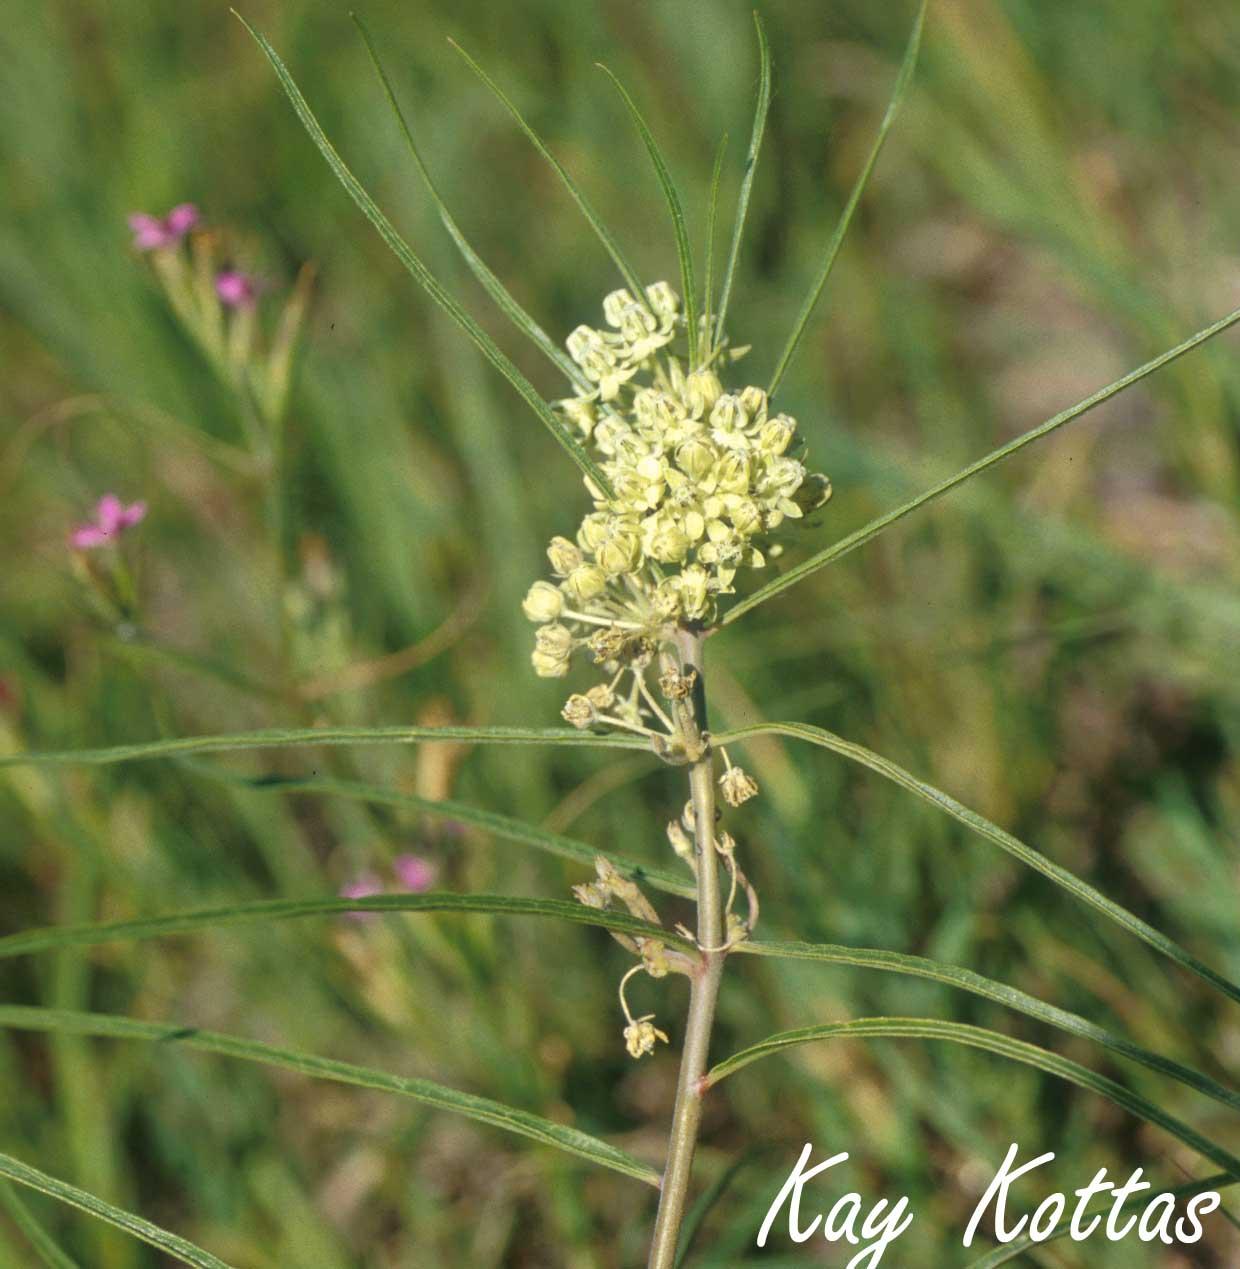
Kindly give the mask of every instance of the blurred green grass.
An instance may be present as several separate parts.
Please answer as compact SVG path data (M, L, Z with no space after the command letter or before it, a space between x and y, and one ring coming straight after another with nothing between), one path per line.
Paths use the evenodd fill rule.
M583 503L574 473L520 403L414 288L329 176L227 4L147 5L14 7L1 30L0 362L0 744L47 748L262 725L427 720L554 723L562 690L531 675L519 598ZM721 725L791 716L828 726L909 766L1077 871L1233 977L1238 975L1240 367L1230 334L712 639L713 710ZM1037 4L1032 0L938 0L917 78L784 393L837 493L808 542L822 545L1234 307L1240 274L1235 118L1240 105L1240 14L1205 0ZM13 1152L249 1266L623 1266L640 1262L653 1203L641 1188L419 1109L193 1054L0 1035L0 1137ZM674 1086L674 1053L634 1066L623 1053L614 990L624 959L601 934L455 916L225 933L0 966L4 998L182 1020L442 1080L607 1134L657 1162ZM748 5L684 0L623 7L543 0L519 6L372 3L364 11L444 194L485 259L556 338L595 315L614 275L574 208L445 41L454 35L515 94L652 279L674 271L671 231L639 143L594 61L605 60L634 88L666 148L700 235L714 143L730 132L734 190L757 75ZM1004 979L1226 1078L1240 1059L1240 1030L1224 1004L934 812L825 755L755 741L748 756L768 796L731 818L763 900L763 935L916 950ZM708 1112L700 1177L759 1149L708 1223L702 1266L744 1263L767 1203L805 1140L854 1153L848 1180L868 1194L910 1194L919 1224L895 1252L909 1269L966 1263L959 1232L1009 1142L1058 1153L1047 1186L1072 1190L1102 1165L1177 1181L1198 1162L1096 1099L975 1053L877 1042L813 1047L730 1080ZM183 766L148 764L80 773L13 773L0 783L0 930L247 898L324 893L405 849L434 857L448 886L562 896L578 870L377 808L224 787ZM881 113L912 6L764 4L777 85L730 330L760 377L774 360ZM270 311L306 260L320 271L290 419L283 552L271 548L263 485L211 460L200 439L238 440L238 415L127 246L126 214L197 201L229 252L271 281ZM483 804L653 859L683 795L677 774L642 759L538 752L370 750L247 760L245 771L324 771ZM561 389L487 308L428 206L343 7L291 0L245 7L285 57L345 157L426 257L548 395ZM877 1013L933 1014L999 1027L1113 1074L1236 1150L1240 1127L1184 1090L943 988L842 969L746 962L730 967L716 1049L721 1055L782 1027ZM146 627L160 643L215 660L277 691L265 698L124 644L91 619L67 565L64 533L110 488L152 504L136 537ZM1134 1244L1057 1244L1029 1264L1113 1267L1232 1263L1240 1244L1218 1217L1192 1259ZM448 620L452 639L404 673L309 702L278 689L418 645ZM88 1266L155 1265L155 1254L32 1198L31 1207ZM297 641L281 642L282 572L298 584ZM681 988L639 987L666 1025L684 1008ZM0 1220L0 1264L30 1263L21 1235Z

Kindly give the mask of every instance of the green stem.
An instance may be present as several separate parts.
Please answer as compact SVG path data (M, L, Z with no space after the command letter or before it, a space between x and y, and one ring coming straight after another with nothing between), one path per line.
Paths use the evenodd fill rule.
M678 1085L659 1206L651 1246L649 1269L674 1269L702 1114L703 1078L706 1072L716 1003L726 953L721 950L705 950L693 975ZM702 635L684 630L676 636L683 674L695 669L699 675L694 696L676 703L677 721L687 753L695 756L689 775L694 824L697 871L697 940L702 949L721 949L725 935L714 836L715 809L713 765L707 732L704 689L701 671Z

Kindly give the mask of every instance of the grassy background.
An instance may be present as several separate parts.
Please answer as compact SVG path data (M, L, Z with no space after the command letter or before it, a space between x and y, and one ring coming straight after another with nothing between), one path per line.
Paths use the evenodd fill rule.
M0 35L0 364L0 746L44 748L308 722L555 722L563 689L533 678L519 602L550 535L575 525L584 503L574 473L523 406L419 294L335 184L225 3L84 5L10 5ZM715 720L803 718L870 745L987 814L1168 931L1226 974L1238 976L1240 363L1230 334L824 572L711 641ZM936 0L917 82L784 392L837 496L805 543L824 544L1233 308L1240 288L1240 12L1207 0ZM0 1147L194 1238L241 1267L624 1266L640 1263L654 1200L644 1188L419 1107L149 1045L0 1034ZM436 1079L581 1125L657 1163L674 1087L675 1051L635 1065L623 1054L614 989L626 958L599 932L448 915L371 923L298 923L0 964L3 998L185 1021ZM502 80L586 187L649 278L673 275L672 235L646 160L595 60L626 77L666 145L699 231L715 141L732 134L724 206L731 206L757 75L748 4L721 0L615 5L549 0L514 5L372 2L364 9L445 194L481 253L557 339L597 313L613 272L556 182L445 42L453 34ZM931 809L825 753L768 741L746 753L766 795L728 818L764 900L762 934L919 951L1008 981L1226 1078L1240 1060L1235 1009ZM846 1180L869 1196L909 1194L919 1220L887 1258L909 1269L963 1264L966 1216L1010 1142L1059 1155L1029 1198L1139 1165L1171 1184L1204 1171L1184 1149L1096 1098L985 1055L904 1041L811 1046L738 1075L709 1106L699 1177L751 1156L708 1226L701 1266L746 1264L764 1208L805 1141L854 1154ZM447 887L561 896L581 872L470 832L454 835L381 807L229 788L190 767L157 764L0 778L0 930L281 895L322 895L406 849L435 858ZM908 3L764 4L777 86L731 330L757 380L769 371L877 123L911 17ZM127 246L126 213L196 200L228 253L268 278L268 321L303 261L320 267L289 423L282 534L272 534L268 482L235 468L239 415ZM638 756L434 748L251 754L219 765L248 772L325 772L485 805L653 860L684 794L678 774ZM427 205L342 4L254 0L245 8L282 53L344 154L396 221L549 395L563 389L489 310ZM783 1027L881 1013L953 1016L1035 1040L1110 1073L1237 1150L1240 1124L1185 1090L987 1004L931 985L836 968L744 962L730 966L716 1044L721 1055ZM66 530L108 488L152 506L135 535L144 639L125 641L91 615L64 548ZM1156 1254L1137 1242L1058 1244L1021 1263L1094 1268L1236 1264L1240 1240L1217 1215L1200 1247ZM163 1263L153 1252L34 1198L32 1206L84 1265L120 1269ZM411 648L352 687L307 699L295 686ZM677 1040L682 984L635 986ZM28 1245L0 1216L0 1265L30 1265ZM819 1239L763 1262L843 1264Z

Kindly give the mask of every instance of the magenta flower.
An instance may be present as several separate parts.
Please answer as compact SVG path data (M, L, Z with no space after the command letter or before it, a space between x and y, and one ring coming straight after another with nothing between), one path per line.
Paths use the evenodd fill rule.
M432 888L437 877L438 869L434 862L423 857L407 853L397 856L393 862L393 871L401 887L410 893L422 893Z
M382 894L385 890L382 881L375 873L369 871L358 875L358 877L342 886L339 892L340 897L346 899L362 899ZM371 921L379 914L363 911L348 913L349 918L358 921Z
M125 506L116 495L109 493L101 497L97 505L95 522L80 525L70 534L70 543L76 549L82 550L91 549L110 544L126 529L140 522L146 516L147 506L142 500Z
M218 273L215 284L217 296L224 306L236 309L253 307L257 299L259 284L256 278L236 270L226 270Z
M186 203L175 206L165 217L158 217L143 213L135 213L129 216L129 225L134 234L133 246L140 251L149 251L175 245L199 223L200 216L197 206Z

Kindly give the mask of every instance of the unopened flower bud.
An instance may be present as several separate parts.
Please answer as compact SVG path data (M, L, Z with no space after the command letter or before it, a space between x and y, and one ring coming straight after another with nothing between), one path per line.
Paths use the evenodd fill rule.
M749 386L744 389L740 395L740 401L751 423L765 421L769 402L767 393L759 387Z
M679 469L696 482L703 480L713 468L717 460L717 451L705 440L696 438L685 442L676 450L675 459Z
M552 539L548 547L547 554L553 571L557 576L565 577L582 562L582 555L580 549L564 537L558 536Z
M563 610L563 595L557 587L546 581L537 581L530 588L522 605L525 616L532 621L542 623L555 620Z
M603 300L603 312L608 323L615 328L620 328L624 310L635 303L634 298L626 288L620 288L608 294Z
M606 576L601 568L594 564L583 563L574 569L563 583L566 591L575 604L585 604L603 593L606 587Z
M654 312L665 326L670 326L674 321L678 313L680 305L679 297L666 281L657 281L646 288L646 297Z
M780 414L764 423L758 432L758 444L761 449L771 455L782 455L787 449L795 433L795 422L786 415Z
M641 567L642 553L641 539L635 530L626 529L612 532L606 540L600 544L596 551L596 560L606 573L615 576L636 571Z
M712 370L698 370L686 377L684 388L684 400L690 417L700 418L709 413L722 392L722 385L718 377Z
M531 655L531 662L538 677L557 678L566 676L569 668L569 660L567 656L560 657L536 648Z

